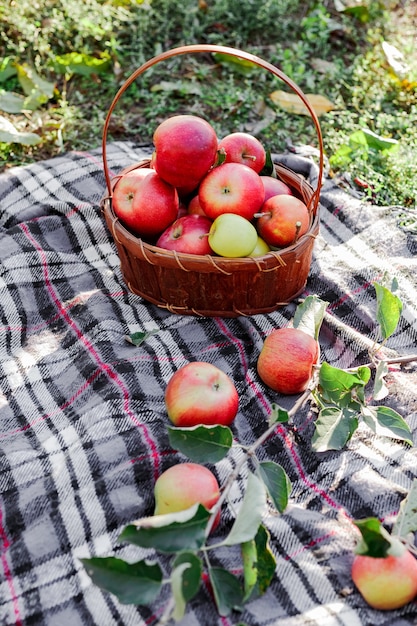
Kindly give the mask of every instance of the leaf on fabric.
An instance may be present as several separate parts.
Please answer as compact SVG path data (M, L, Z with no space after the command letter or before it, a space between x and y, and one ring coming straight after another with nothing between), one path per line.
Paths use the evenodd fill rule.
M312 439L312 448L317 452L324 452L330 450L341 450L351 438L357 428L359 423L357 413L353 412L347 408L335 407L327 407L321 410L318 417L315 421L315 429Z
M352 405L352 407L358 408L358 404L357 400L362 401L361 389L367 384L370 378L371 374L370 368L366 366L361 366L352 372L348 372L330 365L326 362L323 362L320 368L319 375L320 394L324 400L345 407Z
M411 430L404 418L392 408L384 406L368 406L362 408L362 414L364 421L373 432L377 435L402 440L412 446L413 444Z
M374 281L373 285L376 291L377 301L377 309L376 318L379 324L383 339L389 338L396 330L402 311L403 306L401 299L384 286Z
M286 92L282 90L278 90L269 94L270 99L277 105L284 109L285 111L296 114L311 116L310 112L304 103L297 94ZM335 105L329 100L325 96L313 94L305 94L307 100L318 117L334 109Z
M275 462L270 461L259 462L259 473L265 485L269 495L275 507L279 513L283 513L287 506L292 486L287 474L282 466Z
M222 545L233 545L248 541L254 538L257 532L266 508L266 490L263 482L256 476L250 472L248 476L247 484L242 503L240 507L233 525L229 534L222 542Z
M374 384L373 397L375 401L379 401L389 395L389 390L387 386L385 381L385 377L388 373L388 366L386 361L381 360L378 363L375 374Z
M269 543L270 535L266 528L261 524L254 539L241 544L241 549L243 565L244 583L244 598L245 602L249 600L263 595L270 585L276 569L276 560L270 548Z
M285 423L289 421L289 415L287 410L281 407L274 402L271 407L271 412L269 416L268 423L269 427L270 426L275 423Z
M129 335L125 335L125 340L133 345L137 347L139 346L151 336L158 333L160 329L153 329L149 331L141 331L133 333Z
M234 610L242 611L243 597L243 589L238 579L230 572L225 569L218 567L210 567L208 571L218 612L222 616L227 616Z
M142 519L126 527L119 536L119 540L143 547L156 549L162 552L172 553L184 551L191 551L200 549L205 541L205 533L210 514L201 504L197 504L187 509L179 512L162 515L157 515Z
M298 305L294 314L293 321L293 326L305 332L317 340L323 320L326 309L329 303L320 299L318 296L313 295L305 297L305 300Z
M167 427L168 435L171 446L176 450L180 451L190 459L195 462L205 463L216 463L225 457L228 453L233 443L233 437L232 432L229 427L220 425L211 426L199 425L194 427L182 428Z
M176 556L173 562L173 567L174 569L182 565L187 565L187 569L182 569L181 580L181 592L183 597L186 602L190 601L194 597L198 591L201 583L202 567L202 561L197 555L192 552L182 552Z
M401 538L407 539L408 535L417 531L417 479L414 479L411 488L406 497L401 503L399 511L393 526L392 533Z
M80 559L84 566L93 583L106 591L115 595L122 604L148 605L154 601L160 590L163 576L161 568L157 563L151 564L144 561L140 561L133 563L128 563L123 560L113 557L96 557L89 559Z

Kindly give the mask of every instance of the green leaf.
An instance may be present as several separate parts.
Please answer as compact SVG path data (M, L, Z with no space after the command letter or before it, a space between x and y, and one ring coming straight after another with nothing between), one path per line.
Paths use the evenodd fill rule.
M386 397L389 393L388 387L385 382L385 377L388 373L388 366L386 361L381 360L378 363L375 374L373 396L374 400L377 401L381 400Z
M392 533L400 538L407 539L408 535L417 531L417 479L414 479L410 490L406 498L401 503L398 515L393 526Z
M376 316L380 327L383 339L386 339L392 335L396 329L402 312L402 303L400 299L387 288L376 282L373 283L377 297L377 312Z
M186 602L190 601L197 593L200 587L202 571L202 563L200 558L192 552L182 552L176 556L173 562L173 567L176 568L183 564L187 564L187 569L183 571L182 578L182 594Z
M160 590L162 582L162 571L158 563L150 564L144 561L140 561L130 564L120 559L113 557L96 557L89 559L80 559L84 566L93 583L106 591L115 595L122 604L131 604L144 605L152 603L154 601Z
M268 424L270 426L275 423L287 423L289 420L289 416L288 411L284 409L277 404L273 403L271 409L271 413L269 416Z
M106 72L111 68L112 64L111 55L107 52L102 52L98 58L87 54L76 52L73 52L62 55L55 56L53 64L55 71L62 74L75 74L87 76Z
M277 178L277 176L271 153L269 149L265 149L266 157L265 165L264 166L260 173L260 175L264 175L269 176L276 178Z
M320 330L328 303L328 302L321 300L318 296L312 295L314 296L308 296L302 303L298 305L293 318L293 326L305 332L317 340L319 335Z
M13 59L9 57L4 57L0 62L0 83L5 82L11 77L16 75L17 71Z
M390 535L377 518L370 517L362 520L354 520L353 523L357 526L361 533L362 537L355 550L356 554L378 558L384 558L390 555L394 556L398 556L403 552L405 548L397 538Z
M234 523L229 534L221 545L232 545L237 544L254 539L266 508L266 490L262 481L256 476L250 472L248 476L247 484L242 503L240 507Z
M24 109L25 97L19 94L13 92L9 92L4 90L0 90L0 110L12 114L16 114L21 113Z
M159 329L151 329L153 330L141 332L143 331L141 331L130 334L125 336L125 340L130 343L138 347L139 346L151 336L159 332Z
M254 539L241 544L244 578L244 600L246 601L263 595L270 585L275 573L276 565L276 560L270 548L269 543L270 536L266 528L261 524Z
M13 143L25 145L35 145L41 143L41 137L35 133L23 132L19 132L14 126L11 122L2 116L0 116L0 143Z
M53 97L55 85L39 76L32 67L26 64L17 64L16 66L18 79L21 86L26 97L24 109L35 110L44 104Z
M210 580L213 590L215 600L218 611L221 616L227 616L234 610L241 610L243 602L243 589L238 579L231 573L223 568L215 567L210 567L208 571Z
M413 442L411 438L411 431L407 423L402 416L390 407L382 406L368 406L362 408L362 415L365 422L372 431L377 435L402 440L412 446Z
M272 461L267 461L259 463L259 471L262 479L273 502L275 507L279 513L283 513L287 506L289 497L291 490L291 483L284 469L278 464Z
M205 532L210 514L200 503L180 512L163 515L158 515L142 519L126 527L119 536L119 540L143 547L154 549L169 553L180 552L186 550L199 550L205 542Z
M312 448L317 452L324 452L330 450L341 450L351 438L358 426L358 416L348 408L341 408L334 406L332 407L327 407L321 410L318 417L315 422L315 429L312 439Z
M172 612L172 617L175 621L179 621L184 617L187 603L183 593L183 585L184 577L191 566L189 562L182 562L174 567L171 573L171 588L174 601L174 608Z
M325 362L320 366L319 377L320 393L324 400L342 406L348 406L353 403L356 409L358 398L352 396L352 392L366 385L370 378L371 373L370 368L366 366L362 366L352 373L332 366Z
M195 462L208 463L216 463L225 457L233 444L233 437L232 432L229 427L220 425L212 426L198 425L198 426L183 428L167 427L170 444L173 448L180 451L190 459Z
M254 63L248 60L239 58L235 56L229 54L219 53L213 53L213 56L216 62L221 64L228 65L230 68L243 75L247 75L252 73L256 69L259 67Z
M387 151L398 148L399 141L390 138L382 137L378 135L372 131L365 128L360 131L364 134L367 145L374 150L378 152Z

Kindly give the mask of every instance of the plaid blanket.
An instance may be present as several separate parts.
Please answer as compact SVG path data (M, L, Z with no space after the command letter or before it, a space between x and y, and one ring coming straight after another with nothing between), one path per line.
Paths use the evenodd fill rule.
M165 468L185 458L169 446L163 392L172 373L191 360L206 360L219 366L233 378L240 396L240 410L232 429L240 442L249 444L264 431L273 402L285 406L285 400L262 385L256 372L257 355L268 332L289 323L297 303L270 314L228 319L179 316L153 306L128 291L122 279L116 250L98 205L105 188L100 150L89 153L72 152L47 161L12 169L0 175L0 382L0 625L122 626L156 625L168 598L163 594L152 608L123 605L92 583L80 558L115 555L134 562L149 552L117 541L122 528L134 520L152 514L154 481ZM219 618L208 588L204 585L187 610L183 625L230 626L241 621L250 626L404 626L417 624L417 605L413 602L397 612L371 610L353 586L349 573L356 541L351 519L375 516L389 523L417 475L417 449L377 435L362 425L344 450L316 454L312 449L313 416L307 407L296 416L296 437L280 426L259 452L263 460L270 459L283 465L293 485L289 506L281 516L269 512L265 519L277 563L275 580L264 596L247 604L242 614ZM344 368L368 362L367 349L376 335L376 297L372 282L388 274L397 279L404 308L399 327L386 346L394 354L409 354L416 350L417 336L416 235L402 226L395 208L374 206L326 181L322 191L321 226L305 295L313 293L330 303L320 336L323 361ZM390 396L383 401L406 417L417 443L417 370L415 364L391 367L389 379ZM109 168L115 172L149 154L149 149L118 141L108 147ZM297 171L314 178L315 170L310 159L288 153L279 158ZM234 449L213 468L222 484L235 464L240 451ZM156 330L139 348L126 342L126 334ZM225 567L234 567L226 550L217 557ZM238 503L242 494L243 476L232 495ZM231 518L226 516L217 532L224 532Z

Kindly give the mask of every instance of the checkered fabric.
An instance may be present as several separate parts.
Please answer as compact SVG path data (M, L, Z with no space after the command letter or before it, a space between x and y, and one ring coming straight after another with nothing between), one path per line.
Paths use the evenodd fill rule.
M14 168L0 175L0 624L22 626L156 626L168 600L164 592L152 607L125 606L93 584L79 559L115 555L132 562L153 554L118 541L118 536L126 524L153 513L153 484L163 470L185 458L168 445L164 390L171 374L191 360L204 360L216 364L233 378L240 396L240 410L232 428L238 441L248 445L264 431L273 402L287 407L289 401L264 387L256 372L256 361L264 339L272 329L288 324L297 303L270 314L230 319L180 316L155 307L129 292L122 279L117 252L98 205L105 188L101 152L73 152L33 165ZM362 425L342 452L315 453L311 447L314 416L307 407L296 416L294 430L281 426L259 451L259 457L281 463L293 484L289 507L282 516L269 512L265 519L277 561L276 577L265 595L247 605L242 613L220 619L205 582L186 612L183 626L229 626L243 622L249 626L409 626L417 624L417 604L411 603L399 611L375 611L366 604L352 584L350 570L356 538L351 519L375 516L389 523L417 475L417 451L413 447L378 436ZM327 180L322 190L321 226L306 291L330 302L320 337L323 361L342 368L367 363L367 349L376 336L374 280L381 280L386 273L397 278L404 309L398 329L386 346L397 355L417 352L417 237L401 226L395 208L378 207L354 197ZM417 368L412 365L391 367L389 379L390 396L383 401L406 417L417 443ZM113 174L149 154L149 149L118 141L108 146L108 164ZM315 169L310 159L288 153L279 158L293 169L314 177ZM212 468L223 484L241 454L237 447ZM158 330L138 348L125 341L129 333ZM233 550L224 550L216 558L224 567L239 568ZM246 476L240 476L231 497L239 504ZM228 508L216 533L225 534L232 520Z

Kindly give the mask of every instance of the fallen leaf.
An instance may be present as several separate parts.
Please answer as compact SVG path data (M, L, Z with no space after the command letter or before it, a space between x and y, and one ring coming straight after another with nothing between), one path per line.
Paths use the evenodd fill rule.
M402 53L394 46L383 40L382 46L385 56L389 65L395 74L400 80L404 80L408 75L410 71L410 66L406 62Z
M281 90L278 90L271 93L270 96L271 100L276 104L280 106L285 110L292 113L310 116L310 112L298 95L289 93ZM313 94L305 94L309 103L317 115L319 116L335 108L335 105L324 96Z

